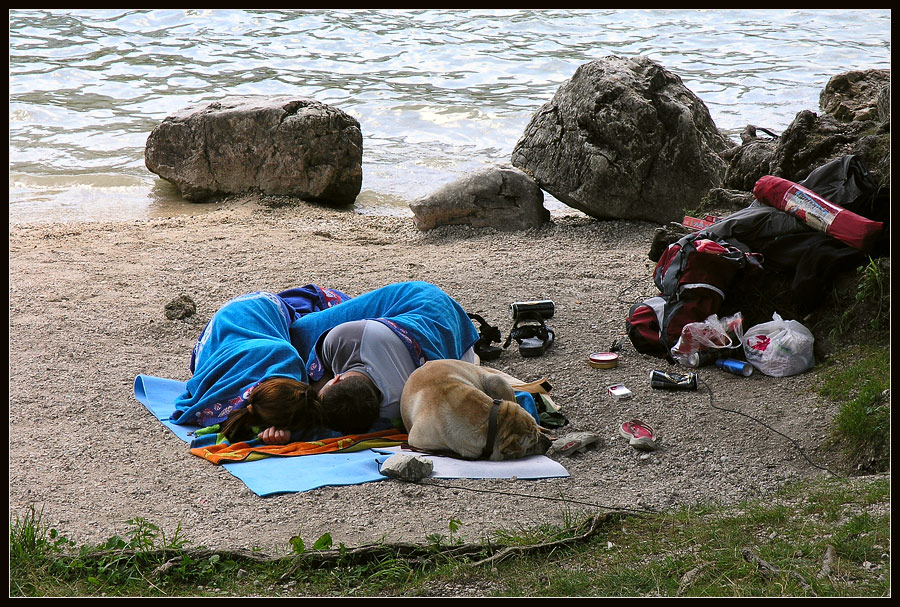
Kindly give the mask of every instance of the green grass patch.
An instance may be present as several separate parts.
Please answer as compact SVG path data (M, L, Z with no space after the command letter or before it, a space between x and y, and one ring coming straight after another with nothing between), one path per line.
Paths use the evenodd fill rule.
M286 538L284 555L270 556L191 549L175 534L170 538L143 518L130 521L130 532L94 547L78 547L42 522L42 515L34 510L10 522L10 596L272 596L695 596L699 597L802 596L888 596L890 589L890 484L887 478L831 478L789 484L768 499L729 506L706 504L663 513L601 517L565 512L565 525L501 531L477 545L465 544L457 537L459 521L450 521L448 536L435 543L433 538L416 547L382 544L364 552L318 538L319 548L299 548L296 538Z
M846 344L855 344L878 343L886 346L889 340L890 316L890 257L870 258L868 263L857 268L854 276L836 280L829 299L822 308L819 323L823 335L838 348Z
M821 396L840 402L840 409L834 419L832 437L833 442L841 447L850 467L866 472L876 472L888 469L890 454L890 353L887 345L847 348L835 356L821 371L822 382L818 392Z

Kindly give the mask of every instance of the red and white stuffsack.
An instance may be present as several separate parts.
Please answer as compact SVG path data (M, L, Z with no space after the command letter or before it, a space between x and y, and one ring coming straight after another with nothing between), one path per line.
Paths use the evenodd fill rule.
M863 251L870 250L883 227L883 223L870 220L829 201L811 190L791 181L773 176L764 176L754 185L753 194L758 201L791 214L812 228L825 233L848 245Z

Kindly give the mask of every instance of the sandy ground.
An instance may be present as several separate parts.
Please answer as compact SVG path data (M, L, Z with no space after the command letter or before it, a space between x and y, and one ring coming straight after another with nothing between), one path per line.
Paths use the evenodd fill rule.
M767 495L786 482L827 474L809 463L789 441L747 417L712 409L708 392L667 392L649 388L648 372L668 366L663 361L638 354L627 341L617 369L594 369L586 361L590 353L607 349L622 333L628 305L654 293L647 253L655 225L638 222L603 222L581 216L559 217L541 229L509 234L488 229L442 228L426 234L414 229L411 218L366 216L304 204L270 206L239 199L202 215L126 222L9 226L9 497L11 518L35 505L47 523L80 544L97 543L128 530L127 520L143 516L171 537L178 526L193 547L260 549L272 555L288 550L288 539L299 533L309 545L327 531L336 543L354 546L382 540L424 542L429 533L447 534L451 518L460 521L459 537L475 541L500 529L517 530L607 508L657 509L715 501L730 502ZM572 476L548 480L461 480L416 484L388 481L259 498L225 470L190 454L186 445L154 418L132 395L135 375L147 374L187 381L190 349L209 317L232 296L259 289L277 291L311 282L356 295L395 281L429 280L506 333L513 324L506 314L512 301L545 298L555 301L557 342L543 357L524 359L513 346L490 365L525 379L550 378L554 398L571 422L563 432L590 431L604 438L600 447L570 458L556 455ZM815 396L816 371L780 380L757 373L746 379L705 367L700 375L714 391L716 404L752 415L798 441L816 464L829 465L823 442L836 407ZM644 457L617 434L618 424L635 417L651 424L661 436L661 449ZM198 302L197 315L172 322L164 316L164 305L183 292ZM619 402L606 394L606 385L623 381L635 396Z

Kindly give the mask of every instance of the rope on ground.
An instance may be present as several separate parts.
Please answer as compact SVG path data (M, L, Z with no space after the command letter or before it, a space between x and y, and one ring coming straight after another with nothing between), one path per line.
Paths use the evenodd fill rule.
M612 511L642 514L652 514L659 513L659 511L647 508L639 509L604 505L590 502L561 497L553 497L531 494L527 494L489 489L480 489L469 487L424 481L421 481L417 484L432 486L447 489L453 489L515 497L522 497L532 499L540 499L564 503L577 504L601 508Z
M715 409L721 411L740 415L760 424L772 432L779 435L789 441L800 453L807 462L814 467L827 472L834 476L842 478L843 476L827 468L812 461L798 441L786 435L759 419L755 417L737 410L721 407L715 404L713 390L703 379L698 376L699 381L704 385L709 395L710 406Z

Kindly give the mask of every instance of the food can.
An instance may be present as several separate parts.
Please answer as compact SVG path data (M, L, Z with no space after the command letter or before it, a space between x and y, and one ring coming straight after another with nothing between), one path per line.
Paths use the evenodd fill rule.
M674 390L697 390L698 386L698 381L696 373L687 373L683 374L679 373L656 370L650 371L650 384L652 388Z
M616 368L618 361L618 355L612 352L597 352L589 355L589 363L591 367L603 369Z
M716 352L708 350L698 352L694 352L688 355L685 359L686 366L695 368L707 365L716 360L717 356Z
M517 319L525 315L537 316L544 319L549 319L553 317L555 312L555 303L551 300L534 300L532 301L523 301L515 302L510 305L509 314L510 318Z

